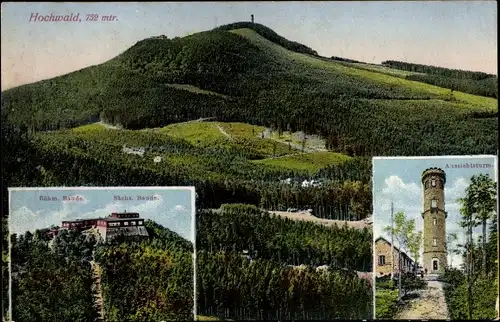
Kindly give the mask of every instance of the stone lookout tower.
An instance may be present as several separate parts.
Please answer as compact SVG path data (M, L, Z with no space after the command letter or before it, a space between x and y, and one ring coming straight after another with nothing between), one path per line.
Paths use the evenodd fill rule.
M423 267L431 274L442 274L447 264L446 239L446 224L447 212L445 211L444 190L446 179L446 174L442 169L436 168L429 168L424 171L421 176L421 180L423 185L423 208L422 212L423 224Z

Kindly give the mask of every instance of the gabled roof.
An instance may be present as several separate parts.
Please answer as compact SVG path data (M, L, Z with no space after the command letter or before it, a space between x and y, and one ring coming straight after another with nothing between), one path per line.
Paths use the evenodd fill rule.
M379 237L375 240L375 244L376 243L381 240L386 243L390 245L391 245L391 242L390 242L386 239L383 237ZM401 254L405 257L406 257L412 261L413 263L414 261L414 260L404 252L401 252ZM395 246L394 245L394 250L397 250L395 251L400 252L400 250Z

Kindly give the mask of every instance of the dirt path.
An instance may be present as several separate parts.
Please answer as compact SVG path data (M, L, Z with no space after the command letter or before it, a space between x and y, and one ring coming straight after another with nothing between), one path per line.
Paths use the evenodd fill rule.
M342 227L345 223L349 227L358 229L369 228L372 226L372 217L370 216L365 219L357 221L351 221L335 220L319 218L312 215L307 212L300 211L300 212L273 211L271 211L264 209L260 210L279 216L288 218L292 220L301 220L313 222L321 225L328 226L332 226L336 225ZM221 212L221 208L213 209L206 209L215 212Z
M96 295L95 296L95 304L99 317L97 320L98 322L104 321L104 309L101 284L101 279L99 266L100 265L93 261L91 261L92 272Z
M231 140L233 139L231 135L230 135L218 124L216 125L219 131L224 135Z
M348 221L327 219L319 218L312 215L306 212L295 212L273 211L267 211L272 214L273 214L293 220L301 220L313 222L319 224L326 226L332 226L336 225L340 227L346 224L351 228L362 229L366 227L371 227L371 217L369 217L365 220L353 221Z
M201 118L185 122L188 123L204 122L206 121L214 120L217 118L215 117L208 117L204 118Z
M440 281L430 280L426 289L419 291L419 297L409 301L407 308L398 314L397 319L405 320L406 319L448 319L447 305L444 296L443 285Z
M282 158L291 157L304 154L308 154L310 152L301 152L299 153L287 154L279 156L271 157L267 157L266 160L273 159L277 159Z

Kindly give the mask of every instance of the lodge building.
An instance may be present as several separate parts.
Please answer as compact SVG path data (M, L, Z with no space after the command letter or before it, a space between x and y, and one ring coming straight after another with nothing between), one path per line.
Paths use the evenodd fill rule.
M392 262L391 258L391 254L392 250L391 243L382 237L378 237L375 242L376 263L374 263L376 268L376 273L378 277L391 274L391 270L394 269L394 274L397 274L399 271L399 255L400 251L397 247L393 247L394 258ZM415 262L404 252L402 250L400 258L401 262L402 273L412 272L415 266ZM394 261L394 266L391 265Z
M62 221L62 229L74 229L81 231L92 229L96 230L104 241L108 240L118 235L125 235L130 236L135 235L144 236L148 236L147 230L144 226L144 219L140 217L139 213L134 213L125 212L121 213L113 213L109 216L104 218L78 219L71 221Z

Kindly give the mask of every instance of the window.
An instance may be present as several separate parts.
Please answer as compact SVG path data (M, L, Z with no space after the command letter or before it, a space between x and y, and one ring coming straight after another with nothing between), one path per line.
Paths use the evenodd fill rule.
M437 219L435 218L433 218L433 225L435 226L437 223Z
M431 185L432 187L436 187L436 180L434 179L431 180Z
M380 255L379 258L379 264L380 266L385 265L385 257L384 255Z
M437 246L437 240L435 237L433 240L433 246Z
M126 226L130 225L129 224L129 222L125 221L124 224Z
M438 200L435 199L431 200L431 208L437 208L437 201Z
M131 221L131 225L136 225L136 221Z
M143 221L141 219L139 222L138 220L138 225L142 225L143 223Z

